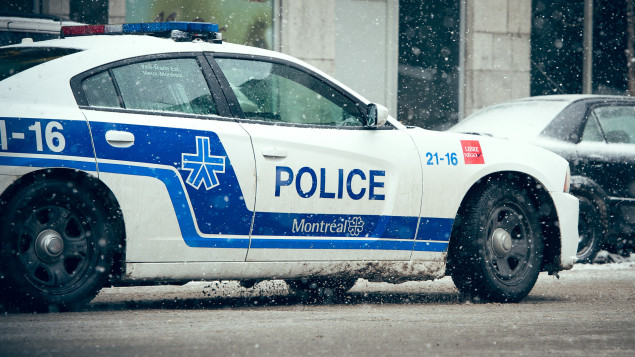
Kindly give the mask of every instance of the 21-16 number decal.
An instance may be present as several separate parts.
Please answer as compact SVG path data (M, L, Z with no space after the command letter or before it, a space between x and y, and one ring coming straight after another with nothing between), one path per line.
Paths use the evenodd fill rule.
M456 166L458 163L457 153L450 153L440 154L436 152L432 153L433 152L427 152L426 155L427 162L425 163L428 165L439 165L445 162L447 165Z

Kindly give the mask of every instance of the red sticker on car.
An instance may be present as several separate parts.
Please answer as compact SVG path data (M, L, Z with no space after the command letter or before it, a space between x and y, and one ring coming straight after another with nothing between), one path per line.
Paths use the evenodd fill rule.
M477 140L461 140L461 144L464 155L465 164L484 164L484 159L482 151L480 146L480 142Z

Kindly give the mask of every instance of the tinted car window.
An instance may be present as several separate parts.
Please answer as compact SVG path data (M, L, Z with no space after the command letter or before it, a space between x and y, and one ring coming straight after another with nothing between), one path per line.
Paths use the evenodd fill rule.
M17 48L10 48L0 49L0 80L3 80L18 73L43 63L71 54L81 51L76 49L60 48L38 47L33 48L29 47L19 47Z
M593 142L603 142L604 140L602 133L598 124L597 123L596 115L592 113L588 119L586 124L584 130L582 137L582 141L588 142L592 141Z
M607 141L610 143L635 143L635 107L625 106L608 106L606 107L600 107L593 110L594 115L596 115L599 121Z
M306 73L291 67L280 64L253 60L218 58L216 60L230 84L233 91L246 118L301 124L308 124L342 126L363 126L363 118L356 104L351 100L324 82Z
M157 60L132 64L111 69L121 95L124 107L128 109L133 109L200 114L217 114L217 110L207 83L197 60L192 58L178 59Z
M120 107L120 102L112 79L109 73L105 71L85 79L82 83L82 88L90 106L111 107Z

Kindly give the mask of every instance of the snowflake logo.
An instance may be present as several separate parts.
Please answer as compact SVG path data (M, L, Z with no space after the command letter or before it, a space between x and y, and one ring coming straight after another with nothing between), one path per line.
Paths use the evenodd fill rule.
M225 156L212 156L210 150L210 139L207 137L200 137L196 136L196 154L182 154L182 165L181 169L190 172L186 181L188 184L197 189L204 183L206 190L216 187L220 184L216 173L225 173Z
M359 236L359 235L363 230L364 222L361 217L355 217L348 220L348 233L352 236Z

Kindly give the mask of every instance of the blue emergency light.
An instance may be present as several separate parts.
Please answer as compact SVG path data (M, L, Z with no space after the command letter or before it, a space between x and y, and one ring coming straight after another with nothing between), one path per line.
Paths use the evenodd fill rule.
M130 34L165 35L169 38L174 30L183 33L187 33L190 37L197 38L210 38L213 40L220 40L221 36L218 24L197 22L159 22L157 23L142 23L111 25L92 25L70 26L62 26L61 31L62 37L67 37L93 35L113 35Z

